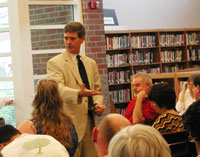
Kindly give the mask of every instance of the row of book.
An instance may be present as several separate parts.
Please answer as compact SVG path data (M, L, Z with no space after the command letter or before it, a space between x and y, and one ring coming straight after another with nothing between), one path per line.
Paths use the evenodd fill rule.
M115 71L115 70L111 72L108 72L108 83L109 85L113 84L117 84L122 83L130 82L130 70L119 71Z
M177 83L177 88L179 95L180 93L183 89L184 82L185 82L187 81L178 80Z
M160 73L160 67L156 67L158 68L154 68L140 69L134 69L134 74L136 74L140 72L145 72L151 74L156 74Z
M154 52L148 51L143 52L139 51L133 51L133 53L129 55L127 53L119 54L110 55L106 55L107 66L110 67L116 67L120 66L134 64L132 65L145 64L150 64L154 62Z
M187 52L188 60L199 60L200 58L200 49L187 49Z
M124 49L129 48L129 36L125 35L121 36L109 37L106 37L106 48L107 50L118 49Z
M120 90L110 91L109 94L111 95L111 99L115 102L113 103L128 102L130 101L130 89L124 89Z
M112 55L106 55L107 66L110 67L115 67L119 66L128 65L129 63L129 55L126 53L122 54L118 54Z
M187 33L186 36L186 43L189 45L200 44L200 32L197 33L195 32L191 33Z
M168 73L177 72L180 68L176 65L172 65L174 66L163 66L162 68L162 72L164 73Z
M143 36L132 36L131 39L131 48L142 48L155 47L157 43L156 40L156 36L154 35L147 35ZM121 35L123 36L106 37L106 48L107 50L118 49L124 49L129 48L129 36L125 35ZM159 38L161 47L162 46L176 46L185 45L185 35L183 34L161 34ZM189 45L200 44L200 33L195 32L193 33L187 33L186 36L186 43Z
M185 38L184 34L163 34L161 35L160 36L160 45L163 46L177 46L184 45L185 43Z
M161 62L165 63L166 62L170 62L181 61L182 59L182 50L174 50L170 51L162 51L161 54Z
M126 108L116 108L116 112L122 115L124 115L126 111Z
M132 51L134 52L129 56L129 60L131 60L128 62L134 65L143 64L149 64L153 63L154 59L153 61L153 57L154 53L149 51L147 52Z
M131 47L134 48L143 48L152 47L156 46L156 37L151 35L147 35L143 36L132 36L131 39Z

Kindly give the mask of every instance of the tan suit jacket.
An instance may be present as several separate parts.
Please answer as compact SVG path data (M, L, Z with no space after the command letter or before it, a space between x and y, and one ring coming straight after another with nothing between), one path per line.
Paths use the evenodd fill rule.
M87 97L83 97L78 99L78 93L81 88L82 80L79 73L77 64L74 62L69 54L69 52L65 51L65 52L54 57L48 61L47 66L47 76L52 79L56 80L59 85L60 92L62 99L63 97L64 105L64 111L69 115L70 115L75 125L76 130L78 134L79 139L79 143L81 141L85 133L88 115L88 99ZM96 90L101 92L100 77L99 75L97 66L95 61L85 56L81 55L82 63L83 61L86 70L90 86L91 89ZM97 96L93 96L93 101L94 103L103 104L103 96L101 95L95 95ZM97 122L96 115L94 115L95 125L97 125Z

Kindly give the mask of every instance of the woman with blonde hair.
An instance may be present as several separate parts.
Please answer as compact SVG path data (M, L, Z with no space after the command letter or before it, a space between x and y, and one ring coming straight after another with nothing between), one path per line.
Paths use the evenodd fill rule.
M56 82L56 81L48 79L42 79L44 80L40 80L37 84L37 92L35 96L32 104L34 108L32 114L32 118L33 119L24 121L18 128L19 129L21 133L43 134L51 135L49 136L51 136L58 140L59 142L65 146L69 153L71 157L73 157L78 144L78 137L75 129L70 117L64 113L63 108L63 101L59 93L58 86Z
M109 144L108 153L108 157L158 157L170 157L171 155L169 146L165 140L159 132L154 128L150 126L141 124L134 124L136 125L129 126L123 129L114 136L111 140Z

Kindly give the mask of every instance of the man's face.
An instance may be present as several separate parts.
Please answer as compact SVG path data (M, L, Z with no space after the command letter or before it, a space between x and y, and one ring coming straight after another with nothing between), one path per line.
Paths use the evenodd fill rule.
M193 84L193 92L195 100L196 100L200 99L200 86L199 85L195 86Z
M133 84L132 88L133 88L135 94L137 95L139 92L144 90L146 93L146 87L147 87L145 83L143 82L141 77L137 77L133 79Z
M85 37L80 38L78 37L78 33L76 32L66 32L68 33L64 33L64 43L68 52L74 54L78 54L80 53L80 49L81 45L83 42L85 38Z

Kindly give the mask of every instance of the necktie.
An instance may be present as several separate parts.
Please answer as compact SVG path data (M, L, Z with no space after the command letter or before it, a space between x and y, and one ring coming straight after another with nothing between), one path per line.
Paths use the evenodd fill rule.
M80 58L80 55L77 55L78 63L79 72L82 80L85 85L87 89L90 89L90 87L87 75L84 64L83 63ZM88 99L88 110L91 111L93 110L93 100L91 96L89 96Z

